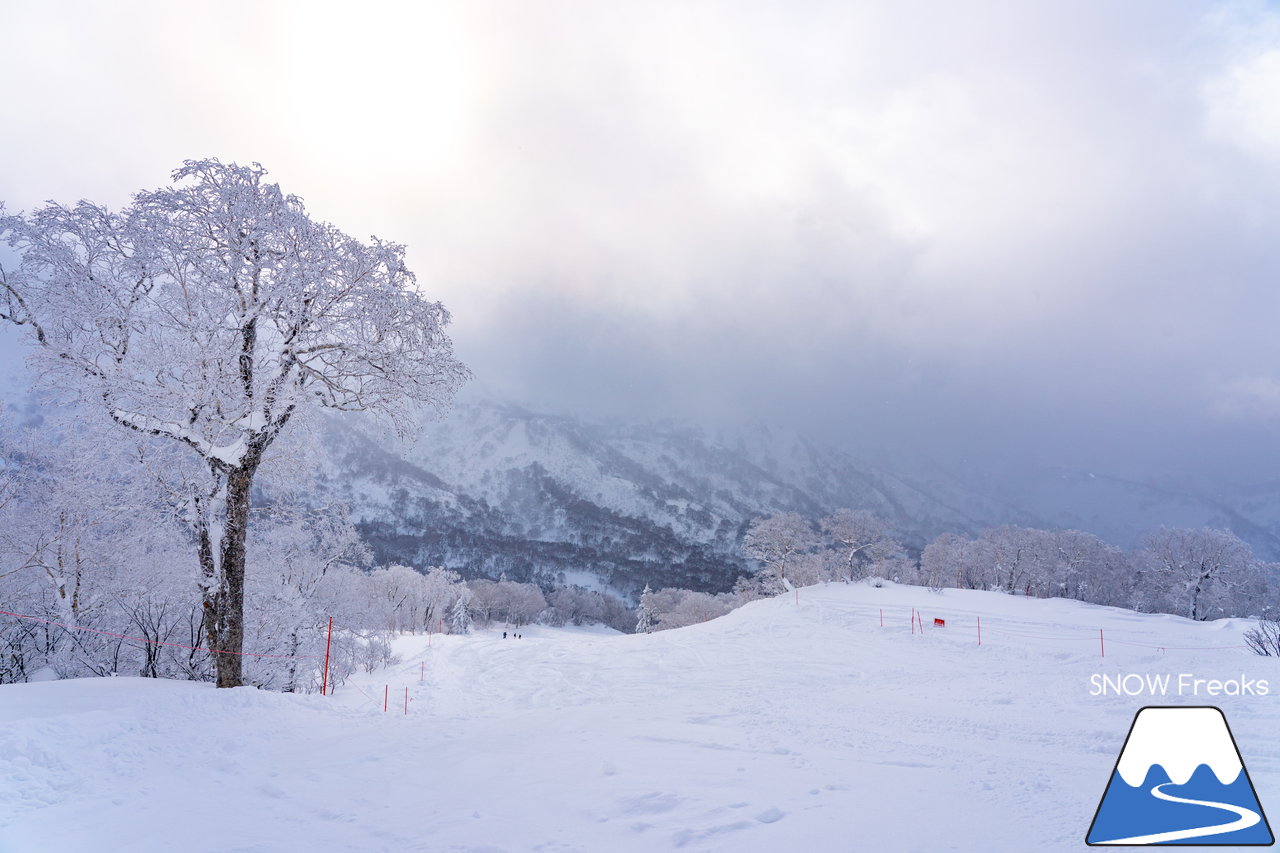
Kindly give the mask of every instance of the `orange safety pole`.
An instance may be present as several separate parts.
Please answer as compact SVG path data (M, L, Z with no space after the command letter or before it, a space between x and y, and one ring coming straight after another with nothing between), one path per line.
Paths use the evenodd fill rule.
M333 617L329 617L328 624L328 631L326 645L326 651L324 669L322 680L322 695L325 695L328 684L328 679L331 641Z
M384 687L384 713L386 712L388 707L389 689L389 684Z

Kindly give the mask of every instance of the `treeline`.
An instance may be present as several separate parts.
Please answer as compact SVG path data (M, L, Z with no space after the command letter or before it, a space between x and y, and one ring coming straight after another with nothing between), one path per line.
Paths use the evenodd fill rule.
M1165 612L1200 620L1237 616L1263 620L1262 632L1280 616L1280 564L1259 560L1248 545L1229 530L1162 528L1146 535L1137 549L1121 550L1088 533L1005 526L985 530L973 537L945 532L916 555L909 554L888 523L869 512L842 509L823 519L807 519L792 511L751 521L743 539L743 552L760 566L755 574L739 579L732 592L715 596L675 589L649 590L642 596L637 630L648 631L679 627L721 614L758 597L778 594L790 586L875 577L937 589L948 587L989 590L1038 597L1061 597L1144 612ZM1280 655L1280 641L1268 645Z
M1201 620L1237 616L1271 619L1280 609L1280 565L1256 558L1249 546L1232 532L1219 529L1161 528L1146 535L1138 548L1126 552L1080 531L1050 531L1016 527L999 527L970 538L945 533L924 549L913 581L937 588L946 586L998 590L1041 597L1063 597L1146 612L1164 612Z

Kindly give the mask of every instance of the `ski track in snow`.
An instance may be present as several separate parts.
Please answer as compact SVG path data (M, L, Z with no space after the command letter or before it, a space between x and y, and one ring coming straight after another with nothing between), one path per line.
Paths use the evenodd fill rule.
M965 851L1079 850L1136 708L1146 704L1219 704L1230 719L1261 800L1280 790L1276 697L1090 697L1090 674L1193 672L1199 677L1280 679L1268 662L1240 650L1168 653L1118 645L1099 660L1096 631L1153 646L1206 646L1233 643L1240 628L1089 606L984 593L836 584L758 603L706 624L645 636L527 627L523 639L501 639L502 627L467 637L404 636L396 642L403 664L354 679L328 698L121 678L0 686L0 853L95 851L406 851L452 853L596 853L600 851ZM913 605L928 626L923 636L909 631ZM390 713L382 713L384 685L390 685ZM983 646L975 642L978 615L983 620Z

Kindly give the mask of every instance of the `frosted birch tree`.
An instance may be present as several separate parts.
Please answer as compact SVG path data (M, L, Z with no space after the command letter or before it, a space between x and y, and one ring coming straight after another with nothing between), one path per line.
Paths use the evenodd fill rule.
M819 522L820 528L833 546L839 550L845 567L847 580L852 581L865 574L866 567L880 562L898 554L902 547L892 539L889 524L870 511L841 508Z
M1184 606L1187 617L1198 621L1207 619L1212 609L1209 605L1213 595L1228 591L1247 574L1255 561L1250 547L1230 531L1208 528L1198 529L1162 528L1144 538L1143 557L1150 568L1149 579L1165 588L1173 606ZM1225 607L1219 605L1218 610L1225 612Z
M70 206L50 203L26 215L0 215L0 234L20 258L15 269L0 271L0 317L26 329L47 381L90 404L119 428L119 435L147 436L185 448L194 464L190 475L177 480L198 561L206 640L215 653L217 686L232 687L242 683L246 541L254 479L268 451L286 429L315 409L378 412L405 434L420 407L442 409L468 376L444 330L450 318L444 306L423 296L405 263L403 246L373 238L365 244L308 215L301 200L265 180L263 167L190 160L173 173L173 187L140 192L118 213L85 200Z
M743 540L743 551L748 557L761 563L762 568L758 575L765 594L776 595L785 589L787 567L797 556L811 551L819 545L819 539L810 522L795 512L785 512L768 517L755 519L750 522Z

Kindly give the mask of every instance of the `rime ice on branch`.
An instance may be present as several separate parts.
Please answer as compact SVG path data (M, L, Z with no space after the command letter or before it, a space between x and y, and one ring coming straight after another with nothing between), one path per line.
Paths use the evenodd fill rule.
M127 435L144 435L185 445L200 461L205 475L189 487L188 511L201 571L208 643L231 654L215 654L219 687L241 683L245 546L252 482L265 454L286 427L311 408L379 412L404 434L419 406L442 410L468 376L444 330L450 315L441 304L421 296L400 245L373 238L366 245L307 215L301 200L264 181L265 169L210 160L188 161L173 173L174 187L137 193L129 206L117 213L85 200L71 206L50 203L26 215L0 215L0 233L21 258L16 269L0 272L0 317L27 329L48 380L91 403Z

